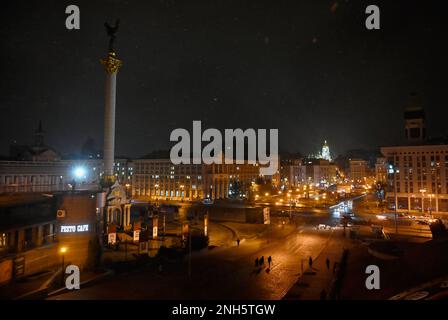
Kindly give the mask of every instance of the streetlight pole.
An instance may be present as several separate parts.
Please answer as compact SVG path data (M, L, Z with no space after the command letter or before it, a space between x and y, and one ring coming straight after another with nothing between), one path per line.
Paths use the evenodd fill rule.
M430 218L432 219L432 199L434 195L432 194L429 195L430 199L430 206L429 210L430 214Z
M163 241L163 246L165 246L165 240L166 224L166 212L163 212L163 239L162 237Z
M64 259L64 253L62 256L62 263L61 274L62 274L61 279L62 285L64 282L64 272L65 274L64 269L65 262Z
M191 235L191 223L189 223L189 253L188 270L188 276L191 277L191 250L192 252L191 247L192 249L191 240L192 236Z
M394 211L395 229L395 233L398 234L397 214L398 198L397 199L396 185L396 175L397 171L395 165L392 165L393 170L393 174L394 192L394 199L395 203L394 207Z
M61 249L60 247L60 253L62 254L62 258L61 273L61 282L62 286L64 284L65 272L64 268L65 266L65 257L66 247L62 247Z
M420 191L422 195L422 213L424 216L424 202L425 198L424 195L426 191L426 189L421 189Z

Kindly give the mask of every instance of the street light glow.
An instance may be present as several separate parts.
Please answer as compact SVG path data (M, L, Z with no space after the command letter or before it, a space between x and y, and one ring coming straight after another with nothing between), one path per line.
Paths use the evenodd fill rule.
M84 167L80 166L74 169L74 173L75 177L79 179L84 178L85 178L86 174L86 169Z

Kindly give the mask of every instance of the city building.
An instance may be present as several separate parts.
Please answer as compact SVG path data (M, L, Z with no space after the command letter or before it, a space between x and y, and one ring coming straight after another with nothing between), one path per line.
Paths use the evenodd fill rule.
M349 177L351 181L355 184L365 184L366 180L370 175L370 171L368 165L368 161L361 159L349 159Z
M97 209L99 204L98 198L102 195L86 191L80 191L76 192L67 192L54 195L58 198L57 205L57 228L56 233L59 251L63 247L66 260L82 268L89 267L91 268L95 266L98 253L95 248L98 243L101 232L100 228L99 209Z
M10 148L10 155L5 159L0 161L0 193L7 192L45 192L69 190L75 183L78 188L95 188L99 183L104 171L104 164L99 151L94 158L91 154L87 157L83 156L70 159L64 159L55 151L44 143L44 131L40 121L34 136L34 142L30 145L19 145L13 144ZM129 188L132 180L133 169L132 160L124 158L117 158L113 164L113 171L117 180Z
M6 160L0 161L0 193L5 192L45 192L69 190L75 184L77 188L81 188L85 189L98 185L102 176L103 168L103 163L102 159L86 159L84 160L67 160L45 161L14 161ZM131 160L127 159L116 159L114 165L114 173L119 182L130 188L133 172L133 165Z
M322 149L321 154L321 158L325 160L332 161L331 155L330 154L330 150L326 140L325 139Z
M378 157L375 164L375 182L383 184L387 182L388 167L387 158L383 157Z
M20 253L30 249L38 247L54 241L56 230L56 202L50 197L34 194L27 195L7 196L0 198L0 214L2 221L0 225L0 257L13 253Z
M292 188L296 187L305 180L305 172L304 167L302 163L302 159L297 157L281 157L280 166L281 185L287 188Z
M22 194L20 195L7 195L0 197L0 215L1 219L0 228L0 285L8 282L13 279L40 272L54 266L55 262L54 256L56 241L56 217L57 205L54 198L44 196L40 194Z
M52 161L57 161L61 159L60 154L50 147L45 144L44 139L44 135L45 131L43 129L42 123L43 122L39 121L38 128L35 130L33 143L29 145L20 145L14 144L10 146L10 156L14 159L24 161L41 161L45 162Z
M383 147L381 151L387 159L390 168L388 178L389 188L386 197L390 207L393 207L395 203L395 191L396 195L397 209L402 210L414 210L424 212L448 212L448 144L427 144L426 145Z
M302 179L301 183L310 183L323 185L327 186L336 183L337 173L337 166L332 162L328 160L320 159L305 159L302 166L298 169L298 177Z
M426 138L425 113L422 107L421 102L417 94L413 93L411 96L411 100L410 105L406 109L404 113L405 129L405 134L406 140L412 143L422 143Z
M330 148L327 142L327 140L325 140L320 152L308 156L308 158L315 159L321 159L325 160L332 161L331 153L330 152Z
M139 159L134 161L134 172L132 186L132 196L136 198L165 199L187 199L191 200L204 198L204 183L202 165L198 164L191 164L173 165L169 159Z
M220 164L204 165L203 169L205 181L204 188L206 198L214 199L233 198L247 198L252 187L260 175L260 172L258 164L246 164Z
M419 211L423 213L442 212L448 212L448 141L444 139L426 140L425 113L417 97L414 93L411 97L411 104L404 113L404 119L406 143L402 145L385 147L381 148L381 152L387 158L388 172L388 186L386 198L389 207L404 211Z
M259 169L258 165L245 164L213 164L209 165L201 164L183 164L173 165L170 159L164 158L160 159L142 159L134 160L134 170L132 186L132 195L137 198L179 200L195 200L208 198L213 199L219 199L228 198L234 196L247 196L251 186L259 176Z

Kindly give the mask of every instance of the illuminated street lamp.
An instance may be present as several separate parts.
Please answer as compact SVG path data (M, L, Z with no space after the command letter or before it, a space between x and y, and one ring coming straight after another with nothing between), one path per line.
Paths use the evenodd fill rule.
M159 184L156 183L154 186L156 190L156 192L154 193L156 193L155 197L156 201L159 195Z
M428 195L430 199L430 208L429 208L431 220L432 218L432 197L433 199L435 195L434 194L430 194Z
M426 193L426 189L421 189L419 190L422 195L422 213L424 213L424 194Z
M394 209L394 215L395 225L395 229L396 235L398 232L397 213L398 199L396 189L396 185L397 181L396 178L396 174L400 172L399 171L394 165L391 164L390 163L388 172L391 174L393 174L393 179L394 197L394 202L395 200Z
M74 172L74 177L79 180L87 178L86 177L86 169L84 167L80 166L74 168L73 174Z
M180 185L181 193L181 197L183 201L184 195L184 185Z

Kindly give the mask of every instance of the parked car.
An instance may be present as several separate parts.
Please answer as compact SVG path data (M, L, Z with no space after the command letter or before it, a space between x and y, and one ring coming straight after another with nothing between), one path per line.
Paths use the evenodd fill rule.
M214 203L213 200L209 198L206 198L203 200L203 204L210 205Z

